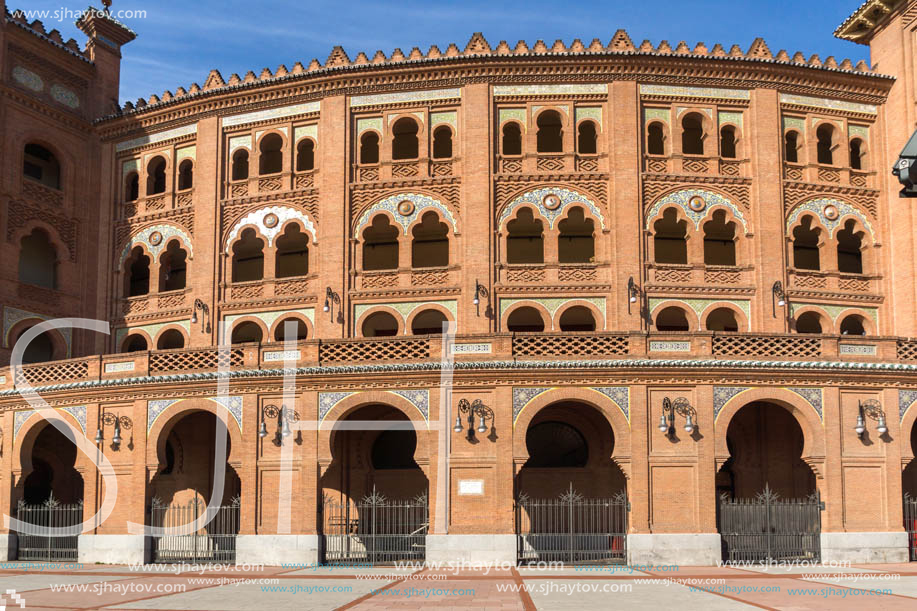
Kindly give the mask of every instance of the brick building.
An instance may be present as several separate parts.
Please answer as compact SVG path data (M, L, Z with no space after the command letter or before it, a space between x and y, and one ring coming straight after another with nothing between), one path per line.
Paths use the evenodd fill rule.
M870 0L835 33L871 48L873 66L772 50L759 38L749 48L636 43L622 30L606 42L492 44L476 33L465 46L350 57L339 47L325 60L227 78L213 70L204 82L118 107L120 53L136 35L106 13L87 14L77 23L89 40L83 48L7 10L0 24L0 249L4 363L23 334L31 335L21 370L0 372L0 508L13 517L76 506L88 525L53 546L84 561L118 562L179 559L290 562L419 559L651 561L701 565L739 556L906 561L914 517L917 378L917 269L913 203L900 198L890 168L917 122L914 89L915 0ZM209 502L218 518L189 534L150 537L130 524L183 524ZM28 331L60 316L107 320L110 334L79 328ZM35 538L23 527L0 531L7 556L21 556ZM50 406L38 416L15 388L27 381ZM760 525L736 509L784 516L751 544ZM98 463L118 478L115 492L99 473Z

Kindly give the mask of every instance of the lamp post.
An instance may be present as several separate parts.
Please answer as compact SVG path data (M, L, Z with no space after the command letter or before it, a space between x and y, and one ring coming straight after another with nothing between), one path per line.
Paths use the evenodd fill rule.
M687 398L683 397L678 397L674 401L667 397L663 397L662 412L658 427L660 431L670 438L674 436L675 432L675 428L676 414L685 417L684 431L689 435L693 434L696 429L696 411L690 404Z
M454 432L460 433L464 430L462 422L462 414L467 414L467 421L468 429L466 438L470 442L475 441L475 428L474 424L475 416L479 417L479 424L476 431L482 434L487 432L487 420L491 421L491 432L493 432L494 418L494 412L479 399L470 402L464 398L459 401L454 428Z
M267 419L276 419L277 427L273 442L278 446L282 445L284 440L292 434L290 426L290 421L298 421L300 417L298 413L285 407L285 405L281 405L279 408L275 405L265 405L262 409L262 413L261 424L259 430L259 437L263 439L268 436L268 432L266 424ZM301 433L297 434L297 442L299 440Z
M196 324L199 319L197 312L200 310L202 315L200 319L201 325L201 332L207 334L211 333L212 327L211 328L210 311L209 306L200 299L196 298L193 305L192 315L190 320L191 324Z
M867 430L866 421L867 417L878 422L876 429L880 436L885 434L888 430L884 411L879 401L875 399L867 399L858 402L858 413L856 423L854 429L858 437L862 439Z
M116 451L120 446L123 440L121 435L122 429L127 430L131 430L133 425L132 420L127 416L119 416L115 413L107 412L100 417L100 423L94 440L96 444L101 444L104 440L104 436L103 431L106 426L113 426L112 446Z

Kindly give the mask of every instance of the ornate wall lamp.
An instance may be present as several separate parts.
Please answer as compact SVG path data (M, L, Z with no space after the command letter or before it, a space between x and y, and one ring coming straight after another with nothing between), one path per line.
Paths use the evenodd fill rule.
M211 326L210 311L209 306L200 299L196 298L193 305L192 315L190 320L191 324L196 324L199 319L197 312L200 310L201 314L200 320L201 324L201 332L207 334L211 333L212 328Z
M283 405L278 408L276 405L265 405L262 409L262 417L259 432L259 437L263 439L268 436L268 432L266 424L267 419L276 419L277 427L273 441L276 446L282 446L284 439L288 438L292 433L289 423L299 421L300 417L298 413L287 408ZM301 443L301 431L297 431L296 443Z
M637 286L635 281L631 275L628 280L627 288L628 302L628 314L631 314L631 305L637 303L640 294L640 290Z
M781 281L776 281L772 288L772 309L773 317L776 318L776 307L785 307L787 304L786 294L785 293Z
M683 397L678 397L673 401L668 397L663 397L662 412L658 427L660 431L670 438L674 436L675 430L676 413L681 416L685 417L684 431L689 435L693 434L696 429L696 411L690 404L687 398Z
M866 417L877 421L876 430L880 436L885 434L888 430L884 411L879 401L875 399L859 400L858 407L858 414L856 422L855 431L861 439L867 430L866 423Z
M122 442L122 438L121 434L122 430L132 430L133 422L128 416L122 416L109 412L104 412L100 418L100 425L94 440L96 444L101 444L104 440L103 429L108 426L113 426L113 435L111 441L112 448L117 450ZM132 435L128 447L132 449Z
M338 307L338 314L337 323L344 323L341 305L341 300L340 295L331 289L331 287L326 287L326 297L324 302L323 311L330 314L333 321L334 317L333 309L336 304Z
M488 290L476 280L475 292L474 294L473 303L476 307L478 315L480 315L479 306L481 298L488 299L488 308L484 310L486 314L489 308L489 302L490 298Z
M455 424L453 431L460 434L463 430L462 418L461 414L467 414L468 429L466 438L469 442L476 441L474 424L475 416L479 416L479 424L476 431L482 434L487 432L487 420L491 421L491 434L493 434L494 416L493 410L484 404L479 398L470 403L466 398L459 401Z

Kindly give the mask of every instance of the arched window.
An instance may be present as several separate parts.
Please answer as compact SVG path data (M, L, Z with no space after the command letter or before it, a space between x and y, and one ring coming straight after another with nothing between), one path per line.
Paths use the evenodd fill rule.
M156 156L147 164L147 195L154 195L164 193L166 189L166 160L161 156Z
M818 163L822 164L833 165L833 149L834 129L832 125L826 123L819 126L816 131L817 143L817 159Z
M720 149L721 157L726 158L736 158L737 154L736 149L736 135L735 128L731 126L723 126L720 131Z
M821 321L821 317L818 313L809 311L802 314L796 319L796 329L797 333L806 334L821 334L823 329Z
M371 462L373 470L388 470L417 469L418 466L413 457L416 449L417 437L413 430L394 429L382 431L373 442L371 449Z
M34 229L30 234L22 238L20 248L18 274L18 281L54 290L57 286L57 254L48 234L43 229Z
M591 310L583 306L573 306L564 311L560 318L559 323L561 331L570 332L592 332L596 330L596 322Z
M124 202L131 202L136 201L139 197L139 174L133 170L126 177L125 183Z
M446 126L439 126L434 130L433 137L433 159L447 159L453 157L453 141L452 130Z
M507 320L507 329L511 332L543 332L545 329L545 323L540 312L534 308L529 306L524 306L516 309L511 312Z
M178 190L184 190L191 189L193 186L193 163L190 159L186 159L180 163L179 169Z
M592 121L584 121L579 124L577 142L577 149L580 155L597 154L597 133L596 124Z
M859 274L863 274L862 244L863 232L857 232L855 224L853 220L848 220L843 229L837 233L837 249L838 271L844 273Z
M441 311L430 309L421 312L416 315L412 321L411 330L413 335L438 335L443 333L443 323L447 321L446 317Z
M735 314L730 308L717 308L710 313L707 318L706 323L707 330L713 331L738 332L738 325Z
M682 120L682 154L704 155L704 146L703 142L704 134L702 117L696 113L689 113Z
M23 167L23 175L44 185L56 189L60 189L60 165L55 155L45 147L34 143L25 144Z
M657 331L674 332L689 331L689 324L687 316L685 312L682 308L675 306L671 306L665 308L657 314L655 324Z
M280 173L283 169L283 146L284 142L282 137L276 133L272 133L263 137L260 143L260 152L259 175L266 175Z
M863 142L859 139L853 139L850 143L850 168L856 170L862 170L863 168L862 158L863 154L862 148Z
M150 289L150 257L146 255L141 247L137 246L132 250L131 255L126 262L125 266L127 275L126 282L126 292L129 297L145 295L149 293Z
M396 336L398 329L398 324L395 318L389 312L376 312L366 317L362 325L362 333L364 337L377 337Z
M721 265L736 266L736 245L735 240L736 226L734 222L726 222L726 213L722 210L715 211L711 220L704 224L704 264L709 265Z
M297 146L297 155L296 170L299 172L314 170L315 164L315 142L307 137L306 139L301 140Z
M522 146L521 129L518 123L514 122L509 122L503 125L502 134L502 154L506 156L522 155Z
M283 234L276 241L277 247L275 259L275 278L282 278L307 275L309 267L308 235L302 232L299 226L295 223L291 223L285 229Z
M287 318L279 322L275 328L274 337L275 341L282 342L288 339L299 341L307 339L308 335L308 329L306 324L301 320L294 318Z
M121 351L126 353L133 352L144 351L148 349L148 344L146 338L139 334L129 334L122 343L122 349Z
M263 279L264 267L263 241L256 236L254 229L248 228L241 233L241 239L234 244L232 262L232 282L243 282L259 280Z
M648 125L647 132L647 153L653 155L665 155L664 136L664 130L662 124L658 122L653 122Z
M794 267L798 269L811 270L820 270L819 237L820 230L816 227L813 227L813 218L810 216L805 216L800 225L793 230L793 239Z
M677 213L674 208L668 208L663 212L663 217L654 223L654 259L656 263L669 264L687 264L687 253L686 228L688 223L684 220L678 220Z
M433 267L444 267L449 265L449 254L448 225L440 221L438 215L434 212L430 211L423 214L420 224L415 225L412 231L413 235L412 246L412 267L416 268Z
M159 284L159 291L164 292L183 289L186 287L187 275L187 254L178 240L171 240L160 259Z
M514 219L507 224L506 254L507 262L511 264L522 263L544 263L544 250L543 227L541 220L535 219L532 210L528 208L521 208Z
M376 132L368 131L361 136L360 149L360 164L375 164L379 162L379 136Z
M562 122L560 114L557 111L549 110L539 114L537 120L537 152L542 153L556 153L563 152L563 137Z
M232 181L248 180L249 176L249 150L242 148L235 151L232 158Z
M792 163L798 163L798 153L799 145L798 138L799 134L794 131L788 131L785 135L785 161Z
M231 336L231 343L235 344L261 342L263 338L262 329L257 323L250 321L244 321L233 328Z
M26 347L22 355L22 364L29 364L40 363L55 360L55 354L54 343L50 335L50 332L46 331L33 338ZM13 347L20 341L22 337L31 327L21 331L17 336L11 347Z
M866 332L863 318L858 315L848 315L842 321L840 327L840 331L842 335L866 335Z
M418 136L419 128L417 123L414 119L407 117L403 117L395 122L392 128L393 141L392 142L392 160L401 160L416 159L419 153Z
M594 261L595 251L594 236L594 225L593 220L585 217L585 213L583 207L575 206L570 209L566 218L558 224L559 231L558 238L558 259L560 263L586 263Z
M588 460L588 444L580 431L569 424L558 421L544 421L529 427L526 433L526 444L529 454L529 458L525 464L525 468L579 468L586 467Z
M185 341L183 334L176 329L168 329L162 333L157 341L157 349L163 350L166 349L179 349L184 347Z
M398 268L399 262L399 229L391 224L389 218L382 213L373 218L372 224L363 232L363 267L364 271L387 270L394 270Z

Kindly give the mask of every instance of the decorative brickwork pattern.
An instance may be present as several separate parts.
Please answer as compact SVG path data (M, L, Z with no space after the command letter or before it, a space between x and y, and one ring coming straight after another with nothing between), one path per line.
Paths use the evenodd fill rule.
M604 356L627 355L629 346L629 338L625 335L606 335L602 334L578 335L563 334L553 335L546 335L542 334L534 335L521 334L513 337L512 348L514 357L551 356Z
M20 374L30 385L47 384L55 384L66 381L70 381L83 379L88 376L88 361L65 361L46 365L42 365L24 366L17 374L17 379Z
M563 266L558 271L558 281L568 283L579 283L594 282L597 280L598 270L594 267L575 267Z
M325 363L336 363L428 359L430 355L429 339L415 339L395 340L391 339L379 340L368 339L359 341L330 343L321 343L320 348L320 362Z
M821 340L817 338L812 338L785 336L743 336L714 336L713 341L713 355L718 356L790 357L813 358L821 356Z
M243 349L232 349L225 351L220 351L216 349L201 349L195 350L169 351L165 352L161 351L151 352L150 357L149 367L151 375L192 371L216 370L219 366L238 367L243 364Z
M897 340L897 358L900 360L917 360L917 340Z
M362 280L362 287L365 289L388 288L398 286L398 272L370 273L363 273Z
M411 273L411 286L441 286L447 284L449 279L449 275L448 271L438 271L418 272L416 271ZM364 282L364 287L366 286Z
M63 200L63 194L61 191L47 187L31 180L24 179L22 185L23 196L30 200L46 206L54 207L58 207L62 206Z
M40 220L54 228L68 249L70 261L77 261L77 246L79 230L78 222L69 218L36 207L20 200L11 200L8 205L7 236L8 241L12 240L17 231L35 220Z

